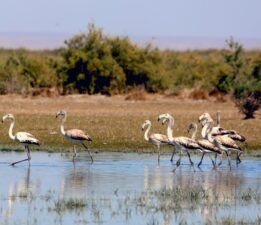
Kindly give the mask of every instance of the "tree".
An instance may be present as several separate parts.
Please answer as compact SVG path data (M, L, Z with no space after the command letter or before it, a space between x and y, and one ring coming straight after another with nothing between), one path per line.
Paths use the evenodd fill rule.
M246 59L242 45L234 41L232 37L227 43L230 50L224 55L224 59L226 64L230 69L230 73L227 77L223 77L221 84L225 85L228 90L232 91L233 99L236 105L240 111L244 114L246 119L254 118L254 113L260 108L261 100L261 94L260 71L260 65L256 64L253 66L251 63L251 61Z

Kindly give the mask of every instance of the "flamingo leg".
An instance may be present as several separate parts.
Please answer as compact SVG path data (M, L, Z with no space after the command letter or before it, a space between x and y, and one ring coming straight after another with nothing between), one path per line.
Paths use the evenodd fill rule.
M157 145L158 155L158 164L160 161L160 144Z
M30 151L28 147L29 146L25 146L25 149L27 153L27 158L22 160L17 161L10 164L12 166L13 166L18 163L26 161L30 162L29 163L30 166L31 155L30 157Z
M214 163L216 167L217 156L218 156L216 152L215 156L215 160Z
M198 165L199 168L202 163L205 153L204 151L201 158L201 159Z
M228 164L229 164L231 170L231 165L230 152L229 153L226 151L227 156L228 160Z
M216 165L216 163L212 158L210 154L209 157L211 160L213 167L217 166Z
M171 158L171 160L169 161L173 162L173 158L176 151L176 149L174 147L173 152Z
M237 164L241 163L241 161L240 157L242 153L243 152L237 152L237 157L236 161L237 159Z
M182 156L181 151L180 152L179 159L177 160L176 165L177 167L181 165L180 164Z
M219 161L218 165L219 167L222 163L223 155L224 151L223 150L220 156L220 163Z
M190 153L187 151L187 154L191 165L193 166L194 164L192 160L191 159Z
M75 160L76 154L76 148L74 144L73 147L73 152L74 150L73 157L73 162Z
M83 143L82 144L86 150L87 150L92 162L93 162L93 158L87 146Z

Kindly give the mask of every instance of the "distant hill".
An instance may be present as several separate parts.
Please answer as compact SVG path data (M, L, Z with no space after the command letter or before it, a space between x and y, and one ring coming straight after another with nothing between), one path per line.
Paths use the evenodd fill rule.
M181 51L187 50L204 49L218 49L225 48L225 40L230 37L219 38L197 37L137 37L133 36L135 37L130 37L131 40L139 45L144 46L149 43L156 47L160 49L169 49ZM68 39L74 35L69 33L0 33L0 48L18 48L22 47L30 49L52 49L62 47L64 46L64 40ZM261 49L261 39L241 38L234 37L243 45L245 49Z

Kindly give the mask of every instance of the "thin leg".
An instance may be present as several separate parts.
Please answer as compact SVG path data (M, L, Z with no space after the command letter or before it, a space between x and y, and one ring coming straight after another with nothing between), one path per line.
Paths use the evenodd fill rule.
M216 165L215 161L212 159L211 155L209 155L209 157L211 160L213 167L217 166Z
M75 161L76 155L76 148L74 144L73 149L74 153L73 154L73 161Z
M180 152L179 159L177 160L176 165L177 167L180 166L181 158L182 158L181 151Z
M180 165L180 163L182 155L180 150L179 158L176 162L176 167L174 168L172 172L175 172L176 170Z
M29 164L30 166L30 162L31 158L29 146L26 146L28 159Z
M27 153L27 158L22 160L11 163L10 165L13 166L18 163L26 161L29 161L29 166L30 164L31 156L30 155L30 151L28 147L26 146L25 145L25 149Z
M87 146L83 143L82 144L86 149L88 152L92 162L93 162L93 158Z
M193 167L194 164L192 160L191 159L190 154L187 150L187 154L189 158L190 163Z
M220 156L220 163L219 161L218 165L219 167L222 163L223 155L224 151L223 150Z
M157 147L158 153L158 164L160 161L160 145L158 143Z
M173 154L172 152L171 160L169 161L173 162L173 158L176 151L176 149L173 149Z
M242 153L243 152L237 152L237 164L241 163L241 161L240 157Z
M216 163L218 154L216 152L215 156L215 160L214 163L216 167Z
M198 165L199 168L202 163L205 153L204 151L201 158L201 159Z
M231 163L230 156L230 152L228 152L226 151L227 156L228 160L228 164L229 164L231 170Z

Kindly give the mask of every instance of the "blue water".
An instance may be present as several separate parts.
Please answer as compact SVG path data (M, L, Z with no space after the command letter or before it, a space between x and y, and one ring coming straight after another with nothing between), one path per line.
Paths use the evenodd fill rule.
M240 165L236 166L234 161L230 171L226 161L217 170L213 170L210 162L207 157L200 169L195 168L195 173L185 157L182 165L173 172L174 166L169 160L170 156L162 156L159 165L157 161L157 155L129 153L104 153L94 154L94 163L90 162L86 152L79 153L75 163L71 161L72 155L68 154L33 152L30 167L26 161L13 167L8 164L25 157L25 153L3 152L0 155L0 224L88 224L178 224L185 221L189 224L200 224L210 222L214 223L220 218L231 216L234 220L247 219L252 220L260 215L261 207L259 201L243 202L233 199L225 199L221 197L220 193L231 196L249 189L260 193L261 181L260 173L261 167L261 160L254 158L245 158ZM195 206L195 210L188 209L185 204L180 212L171 211L155 212L145 207L138 207L132 200L147 192L165 189L171 190L178 187L185 190L196 186L201 186L209 192L210 199L206 204ZM86 199L88 206L80 210L66 210L60 213L54 210L56 200L71 199ZM193 161L198 162L200 157L193 156ZM219 199L214 198L215 193L219 193Z

